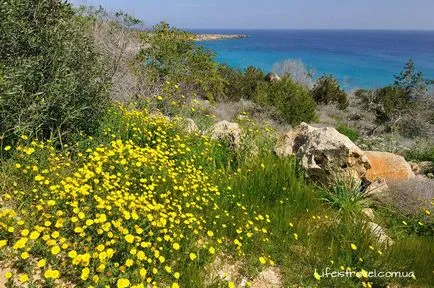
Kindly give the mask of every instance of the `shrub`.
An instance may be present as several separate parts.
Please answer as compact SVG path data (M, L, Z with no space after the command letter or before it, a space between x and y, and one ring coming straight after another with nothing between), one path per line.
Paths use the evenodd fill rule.
M277 110L277 116L294 126L299 124L304 121L308 122L316 120L316 106L308 89L302 85L296 83L287 76L280 81L268 83L260 83L256 90L255 100L260 104L270 106Z
M409 100L404 90L398 87L392 86L386 86L386 87L374 90L358 90L355 94L361 101L364 108L374 112L377 125L382 125L386 127L386 130L399 130L399 124L403 123L406 116L413 114L416 103Z
M347 94L342 90L337 81L332 75L324 75L317 80L312 91L313 99L319 104L336 104L341 111L348 107L348 103Z
M359 99L364 108L375 113L376 115L377 128L382 126L387 131L397 132L401 135L408 138L427 137L432 137L432 132L434 115L433 111L434 103L433 98L429 96L427 82L424 80L421 72L416 72L413 61L410 60L400 74L395 76L395 81L393 85L373 90L359 90L355 92L355 96Z
M221 65L219 69L220 74L225 81L225 85L224 98L233 101L238 101L244 99L248 100L252 99L255 93L256 88L259 84L259 83L264 81L265 74L259 69L252 66L249 67L243 71L237 70L230 67L226 65Z
M2 1L0 5L0 60L0 112L2 116L0 127L4 144L13 142L19 134L33 135L43 139L53 138L63 141L79 130L90 134L97 126L108 99L106 91L107 85L103 67L86 30L86 19L76 17L70 4L57 0L18 0L16 1Z
M421 161L430 161L434 163L434 144L432 143L421 143L418 145L416 145L409 150L405 153L405 157L407 160L423 162Z
M376 105L375 109L377 116L377 120L380 122L393 122L399 119L400 115L408 111L411 103L410 103L404 90L396 87L391 86L387 86L376 91L374 102Z
M171 27L168 23L163 22L154 26L152 33L144 32L142 36L143 47L139 53L138 59L145 68L149 68L159 82L167 80L179 84L185 92L193 94L196 93L209 100L214 99L223 93L224 85L223 80L218 72L218 64L213 61L213 54L201 46L196 45L193 35L181 30Z
M315 73L312 69L308 70L305 65L301 60L297 59L288 59L283 61L275 63L272 68L272 71L277 74L281 77L291 77L292 80L300 84L307 86L308 88L312 88L314 82L313 77Z

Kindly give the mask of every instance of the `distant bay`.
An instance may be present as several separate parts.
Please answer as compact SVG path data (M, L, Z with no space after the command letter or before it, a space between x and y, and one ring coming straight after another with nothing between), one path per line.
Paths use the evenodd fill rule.
M373 88L392 84L394 75L399 73L410 58L415 61L417 69L422 71L426 79L434 79L434 31L400 31L378 30L216 30L205 30L195 29L190 31L195 33L214 34L244 34L250 37L243 39L227 39L219 41L207 41L201 42L204 46L214 51L217 55L216 60L221 63L225 63L233 67L242 69L252 65L261 68L266 72L270 71L274 63L287 59L300 59L309 67L316 71L316 77L326 74L333 74L347 90L355 88Z

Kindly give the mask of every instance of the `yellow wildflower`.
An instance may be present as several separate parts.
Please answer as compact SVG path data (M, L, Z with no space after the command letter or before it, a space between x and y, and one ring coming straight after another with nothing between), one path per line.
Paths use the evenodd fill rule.
M125 288L130 286L130 281L128 279L124 278L120 278L117 282L117 288Z
M197 257L198 256L194 253L190 253L189 256L192 261L194 261Z

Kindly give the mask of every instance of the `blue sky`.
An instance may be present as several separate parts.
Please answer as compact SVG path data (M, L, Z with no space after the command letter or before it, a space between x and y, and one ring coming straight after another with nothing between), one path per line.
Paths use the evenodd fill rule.
M213 28L290 29L430 29L434 29L434 0L270 0L266 1L260 0L222 0L216 1L202 0L68 0L77 5L81 4L90 5L101 5L109 10L114 11L122 10L144 20L148 26L164 20L175 26L182 28Z

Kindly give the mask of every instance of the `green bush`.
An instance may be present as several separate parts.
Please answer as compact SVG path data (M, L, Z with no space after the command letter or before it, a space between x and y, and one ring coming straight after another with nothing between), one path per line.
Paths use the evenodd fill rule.
M344 110L348 105L347 94L342 90L337 81L332 75L324 75L317 80L312 90L312 94L315 101L319 104L336 104L340 110Z
M287 122L294 126L299 124L304 121L307 122L313 121L317 119L315 103L309 91L305 86L296 83L288 77L286 77L281 80L274 82L264 82L259 84L256 90L255 99L258 104L273 107L277 112L277 116Z
M259 83L264 82L265 75L261 70L252 66L249 67L243 71L238 70L230 67L226 65L221 65L219 69L220 74L225 81L224 99L236 101L243 99L249 100L253 98L257 87Z
M425 161L430 161L434 163L434 145L432 144L421 144L413 148L405 153L405 158L410 161L416 161L420 162Z
M172 27L168 24L163 22L154 26L152 32L144 32L142 36L143 48L138 55L138 59L144 67L150 69L158 81L168 81L179 84L185 93L198 94L204 98L211 100L216 98L223 94L224 84L223 80L218 72L218 64L213 59L214 55L203 47L195 44L193 35L187 32Z
M411 105L411 104L404 90L403 89L391 86L387 86L376 91L374 101L376 105L375 110L377 117L378 122L384 123L385 122L395 121L401 114L407 112Z
M93 132L108 100L107 91L107 82L99 56L95 51L86 29L87 22L85 18L77 17L69 4L59 0L16 0L0 2L0 89L0 131L3 145L13 142L20 133L35 136L43 139L52 138L65 141L74 132Z

